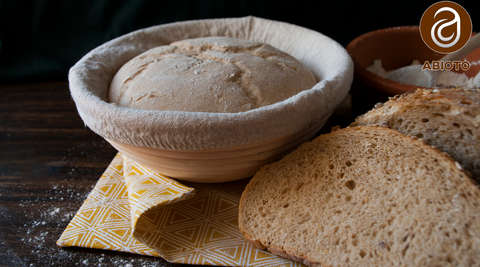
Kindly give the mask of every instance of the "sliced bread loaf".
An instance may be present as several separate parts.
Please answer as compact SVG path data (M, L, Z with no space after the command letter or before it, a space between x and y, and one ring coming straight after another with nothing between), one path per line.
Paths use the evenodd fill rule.
M409 137L389 128L373 126L346 127L319 137L302 145L296 150L279 161L265 166L249 182L241 198L239 210L239 227L247 239L258 248L267 249L275 254L302 262L310 266L480 266L480 191L475 184L454 160L446 154L414 138Z
M373 109L363 115L358 117L351 126L363 125L384 124L405 134L422 138L428 143L451 155L457 161L468 171L472 174L473 178L480 183L480 89L468 89L450 88L448 89L420 89L413 92L397 96L383 104L379 104Z

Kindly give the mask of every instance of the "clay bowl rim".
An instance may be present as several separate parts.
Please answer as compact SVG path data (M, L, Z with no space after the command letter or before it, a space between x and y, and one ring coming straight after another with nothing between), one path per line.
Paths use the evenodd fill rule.
M421 88L426 88L431 89L430 87L426 87L411 85L390 80L375 74L368 70L360 63L356 56L356 50L362 42L370 38L387 33L397 32L405 34L414 32L420 35L419 26L413 25L408 26L399 26L380 29L365 33L355 38L347 45L346 49L352 58L354 65L354 72L355 78L359 80L363 83L377 91L383 92L392 96ZM432 50L431 54L436 56L436 58L430 58L430 60L436 60L442 57L444 54L437 53ZM471 53L480 54L480 47L478 49ZM472 32L472 36L476 34L476 32ZM469 56L465 57L469 59Z
M370 87L376 90L384 92L391 95L395 95L399 94L419 88L424 88L426 87L417 86L398 82L387 79L373 73L362 66L358 60L355 55L356 50L363 41L378 35L393 31L401 33L405 33L419 31L419 26L400 26L398 27L393 27L385 28L369 32L361 35L357 37L353 40L347 45L346 49L352 58L354 65L355 78L357 78Z

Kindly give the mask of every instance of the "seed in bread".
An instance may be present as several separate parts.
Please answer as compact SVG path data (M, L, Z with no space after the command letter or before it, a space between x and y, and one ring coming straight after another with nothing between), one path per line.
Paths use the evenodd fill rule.
M179 41L166 46L161 46L151 49L127 62L116 74L111 83L109 93L109 101L120 106L148 110L160 110L229 113L241 112L273 104L284 100L304 90L311 89L316 83L316 78L310 70L295 58L267 44L248 40L224 37L206 37Z
M252 178L242 195L239 210L239 227L247 239L258 248L266 248L273 253L313 266L480 266L480 191L472 180L459 168L451 157L419 140L385 127L371 126L358 126L345 128L321 136L302 145L296 150L279 161L265 166Z
M375 124L386 125L405 134L422 138L428 143L448 153L468 171L476 181L480 183L480 89L444 88L446 89L421 89L392 98L384 104L380 104L365 114L358 117L350 126L363 125L371 125Z

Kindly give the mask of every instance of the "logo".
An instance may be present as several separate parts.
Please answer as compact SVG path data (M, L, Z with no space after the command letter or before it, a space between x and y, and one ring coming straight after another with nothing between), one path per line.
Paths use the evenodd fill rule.
M420 34L425 44L431 49L436 52L444 54L452 53L462 48L470 39L472 28L472 21L467 11L463 7L456 3L448 1L442 1L431 5L424 13L420 22Z

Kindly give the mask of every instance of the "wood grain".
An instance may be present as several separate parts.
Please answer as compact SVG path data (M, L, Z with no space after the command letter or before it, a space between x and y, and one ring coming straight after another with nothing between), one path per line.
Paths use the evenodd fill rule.
M56 245L57 240L93 188L97 181L117 152L111 145L86 127L77 112L68 90L68 82L59 82L28 84L0 85L0 266L181 266L167 263L163 259L132 254L90 249L72 248L61 248Z

